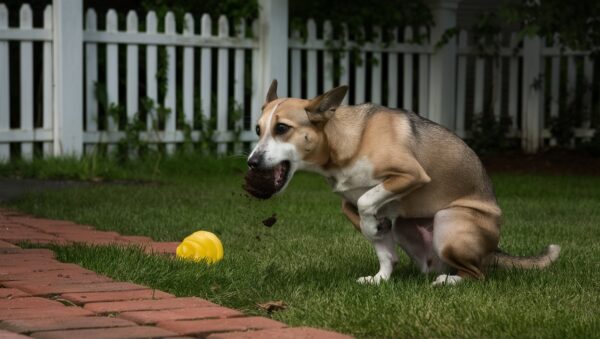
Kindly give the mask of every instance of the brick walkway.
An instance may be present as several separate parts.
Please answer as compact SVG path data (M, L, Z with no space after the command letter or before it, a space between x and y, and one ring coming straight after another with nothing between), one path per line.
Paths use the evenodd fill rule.
M286 324L262 317L247 316L236 310L219 306L201 298L191 297L178 298L168 293L137 284L116 281L74 264L62 263L54 259L53 251L45 249L22 249L14 245L22 241L64 244L79 242L102 245L111 244L143 244L150 253L174 253L177 243L165 242L153 242L150 238L137 236L122 236L115 232L96 231L93 227L76 224L72 222L40 219L0 209L0 338L145 338L204 337L215 338L349 338L337 333L311 328L288 328Z

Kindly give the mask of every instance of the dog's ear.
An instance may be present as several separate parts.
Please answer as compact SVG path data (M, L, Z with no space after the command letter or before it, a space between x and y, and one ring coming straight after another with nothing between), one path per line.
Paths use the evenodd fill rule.
M309 120L314 123L324 122L328 120L332 117L335 110L341 103L347 92L349 86L339 86L311 100L305 108L308 115Z
M273 79L273 80L268 90L265 101L265 105L272 101L277 99L277 86L278 84L276 79Z

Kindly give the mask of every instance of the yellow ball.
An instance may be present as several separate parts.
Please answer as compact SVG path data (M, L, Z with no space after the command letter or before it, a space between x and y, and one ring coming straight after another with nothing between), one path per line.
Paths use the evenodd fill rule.
M197 261L204 261L210 264L220 261L223 257L224 253L222 243L216 235L210 232L204 231L197 231L184 239L181 244L177 247L176 254L178 258L187 259Z

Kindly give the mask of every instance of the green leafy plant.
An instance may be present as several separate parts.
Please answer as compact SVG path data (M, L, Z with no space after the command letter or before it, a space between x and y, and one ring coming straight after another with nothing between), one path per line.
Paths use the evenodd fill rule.
M470 146L479 154L488 154L509 149L512 145L511 140L506 137L511 125L511 120L509 116L501 115L498 119L495 115L488 113L484 113L482 114L476 114L473 118L470 137L467 141Z

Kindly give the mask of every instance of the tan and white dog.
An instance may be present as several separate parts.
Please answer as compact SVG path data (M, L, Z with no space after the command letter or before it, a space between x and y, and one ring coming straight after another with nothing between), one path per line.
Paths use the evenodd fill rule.
M270 87L256 131L260 139L248 159L250 170L271 171L274 189L279 193L287 186L296 170L307 170L324 175L334 191L343 198L342 211L354 225L374 246L380 265L379 271L375 275L358 278L360 283L377 283L389 279L397 260L396 244L400 245L422 272L435 272L440 274L432 284L454 284L466 277L483 279L485 268L493 264L503 267L543 268L558 258L560 246L551 244L542 255L531 257L517 257L503 253L497 248L502 217L491 182L476 154L459 138L441 126L413 113L370 104L340 106L348 86L337 87L311 100L276 97L277 82L274 80Z

